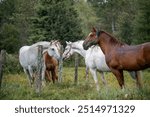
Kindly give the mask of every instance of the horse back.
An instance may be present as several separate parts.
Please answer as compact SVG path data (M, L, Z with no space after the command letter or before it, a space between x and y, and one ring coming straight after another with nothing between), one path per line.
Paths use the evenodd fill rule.
M146 43L142 44L133 46L125 45L118 47L115 48L110 52L106 55L106 61L109 66L110 68L110 66L114 68L128 70L140 70L150 67L150 43Z

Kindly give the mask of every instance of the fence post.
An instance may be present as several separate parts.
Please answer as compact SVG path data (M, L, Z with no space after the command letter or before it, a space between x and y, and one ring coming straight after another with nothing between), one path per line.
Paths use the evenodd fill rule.
M5 63L6 55L6 51L5 50L1 50L0 57L0 87L1 89L3 75L3 68Z
M74 80L75 84L77 84L78 78L78 55L79 54L75 53L75 69Z
M36 93L40 95L41 91L42 79L42 57L43 59L42 55L43 49L42 45L38 45L38 63L37 74L35 80L35 89Z
M63 58L62 54L63 56L63 51L64 49L62 45L61 46L60 50L61 48L60 53L59 65L58 72L58 82L61 83L62 81L62 76L63 62Z

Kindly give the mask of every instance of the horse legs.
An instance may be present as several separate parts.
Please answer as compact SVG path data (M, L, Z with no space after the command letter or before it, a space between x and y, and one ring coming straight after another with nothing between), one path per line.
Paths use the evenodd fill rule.
M54 72L55 70L55 73L56 77L55 77L58 82L58 75L57 77L58 69L56 66Z
M50 74L48 70L45 71L45 72L47 80L50 82L51 82Z
M135 72L136 74L136 83L138 88L141 88L142 86L142 81L141 77L142 73L141 71L137 71Z
M97 76L96 71L96 69L90 69L90 71L94 79L96 86L97 91L99 91L100 88L99 87Z
M122 89L124 89L124 83L123 70L121 70L111 69L112 72L116 77L121 88Z
M24 72L26 73L29 80L30 85L32 86L33 82L32 83L32 79L28 70L29 69L25 69L24 67Z
M130 73L131 78L135 80L136 78L136 71L128 71L129 75Z
M86 81L89 77L89 69L90 68L86 67Z
M106 81L104 76L104 72L100 72L101 74L101 79L104 85L107 85L107 81Z
M55 70L53 70L51 71L53 83L55 83L55 78L57 81L58 78L56 74Z

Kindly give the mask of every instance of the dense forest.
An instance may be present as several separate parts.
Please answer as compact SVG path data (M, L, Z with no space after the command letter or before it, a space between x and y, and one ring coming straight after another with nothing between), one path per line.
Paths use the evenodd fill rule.
M29 45L33 43L38 41L45 40L49 41L53 39L59 39L63 44L67 40L73 41L83 39L89 32L93 26L97 27L106 31L114 35L119 39L129 44L136 44L150 41L150 0L90 0L0 0L0 50L3 49L7 50L8 53L18 53L19 48L24 45L29 44Z

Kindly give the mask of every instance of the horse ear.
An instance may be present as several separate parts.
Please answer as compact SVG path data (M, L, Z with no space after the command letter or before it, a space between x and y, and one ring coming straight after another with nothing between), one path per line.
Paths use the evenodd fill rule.
M65 40L66 44L68 44L67 40L66 42Z
M72 44L71 40L70 42L69 40L69 44Z
M96 32L96 28L94 26L92 29L92 32Z

